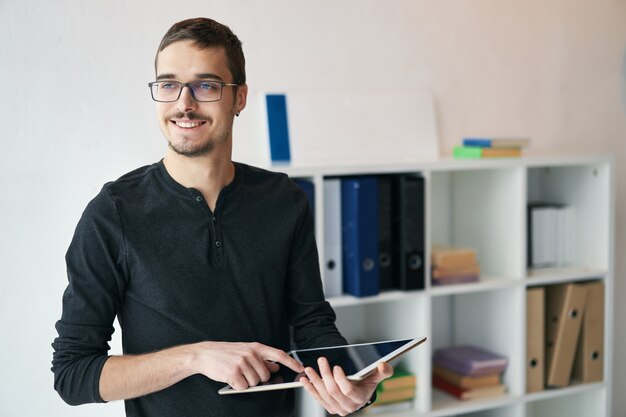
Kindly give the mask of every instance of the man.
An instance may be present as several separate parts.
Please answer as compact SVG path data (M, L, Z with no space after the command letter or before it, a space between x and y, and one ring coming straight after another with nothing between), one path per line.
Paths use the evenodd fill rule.
M220 396L216 392L227 383L240 389L266 381L281 365L303 373L304 388L331 413L347 414L369 403L378 382L392 374L392 367L382 363L374 374L359 383L349 381L341 369L320 360L320 375L284 354L290 345L289 327L293 328L293 342L300 348L346 344L334 325L335 314L323 297L311 215L305 195L285 176L231 161L233 120L246 106L245 62L239 39L226 27L209 19L192 19L175 24L164 36L155 59L156 81L150 84L152 98L156 101L158 121L169 146L163 161L138 169L105 186L83 213L66 256L69 283L63 298L63 314L57 325L53 362L56 390L70 404L124 399L127 416L293 416L293 389L242 395ZM116 315L122 328L123 356L107 356Z

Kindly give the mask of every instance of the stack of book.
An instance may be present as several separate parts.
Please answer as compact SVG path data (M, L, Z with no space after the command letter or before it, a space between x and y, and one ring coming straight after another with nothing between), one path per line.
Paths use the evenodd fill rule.
M377 413L397 411L411 408L411 403L415 396L417 381L416 375L396 366L393 376L383 381L377 386L376 393L376 401L369 407L364 410L367 413Z
M458 159L494 158L505 157L518 157L522 155L522 148L529 146L529 138L464 138L462 146L455 146L453 152L453 156Z
M433 245L431 257L431 273L433 285L446 285L479 281L480 269L477 259L475 250L470 248L463 248L441 245Z
M500 395L506 392L506 386L501 382L503 373L507 365L507 358L476 346L469 345L442 348L436 350L433 359L433 386L462 400L466 400L490 397Z

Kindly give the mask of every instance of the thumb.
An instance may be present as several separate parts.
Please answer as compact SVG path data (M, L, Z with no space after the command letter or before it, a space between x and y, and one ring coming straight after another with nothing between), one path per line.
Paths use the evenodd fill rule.
M378 364L377 369L377 373L379 374L380 380L382 380L390 377L393 375L394 369L392 366L385 362L382 362Z

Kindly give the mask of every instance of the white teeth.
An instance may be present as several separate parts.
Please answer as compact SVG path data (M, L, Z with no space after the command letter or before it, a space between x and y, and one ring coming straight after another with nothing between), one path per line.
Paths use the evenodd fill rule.
M177 126L185 128L193 128L198 126L202 123L184 122L180 121L176 121Z

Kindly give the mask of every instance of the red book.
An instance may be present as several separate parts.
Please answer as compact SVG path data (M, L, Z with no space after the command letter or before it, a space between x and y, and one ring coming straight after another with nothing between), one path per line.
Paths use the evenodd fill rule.
M433 374L433 386L458 398L462 400L466 400L496 396L505 393L506 388L503 384L499 384L480 388L468 389L462 389L444 380L444 379Z

